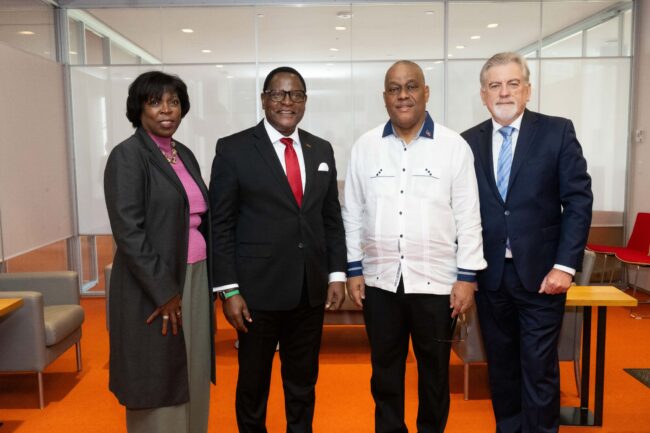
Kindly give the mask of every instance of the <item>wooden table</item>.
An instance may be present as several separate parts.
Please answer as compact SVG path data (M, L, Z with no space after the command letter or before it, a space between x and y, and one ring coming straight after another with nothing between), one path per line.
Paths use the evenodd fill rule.
M6 315L22 306L23 302L22 298L0 298L0 317Z
M604 385L605 340L606 332L606 317L607 307L614 306L632 307L638 304L637 300L613 286L572 286L567 293L566 306L584 307L583 324L582 349L580 407L561 407L560 425L602 426ZM595 398L593 414L589 409L589 386L591 350L591 319L592 307L598 307L598 313L596 346Z
M7 315L13 311L21 307L24 301L20 298L0 298L0 317ZM0 419L0 426L3 426L3 421Z

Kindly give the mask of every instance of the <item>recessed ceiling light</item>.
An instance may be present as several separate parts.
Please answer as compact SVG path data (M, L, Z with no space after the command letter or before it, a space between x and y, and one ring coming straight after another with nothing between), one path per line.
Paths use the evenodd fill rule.
M78 53L75 51L69 51L69 54L73 55L77 55Z
M429 15L434 15L434 11L430 10L428 10L424 12L426 13L424 14Z
M481 36L479 35L474 35L469 38L472 40L476 40L481 39Z
M209 49L202 49L201 52L204 53L210 53L213 51Z
M497 23L491 23L487 25L487 28L495 28L499 26L499 24Z
M429 66L429 67L424 68L427 70L433 70L434 69L433 66Z
M448 57L453 57L453 54L448 54Z
M25 30L17 32L18 34L23 35L34 35L36 34L32 31Z
M227 79L231 79L234 77L231 75L227 75L226 77Z
M338 52L339 50L338 48L332 47L333 48L329 48L329 50L334 52Z
M463 45L457 45L456 48L459 49L463 49L466 47Z
M222 64L218 64L214 66L217 68L223 68L223 65Z
M194 33L194 30L190 28L184 28L180 30L184 33Z
M341 11L337 13L337 17L341 19L350 19L353 15L353 13L349 11Z
M336 25L335 30L339 31L343 31L347 30L347 27L343 26L337 26Z
M256 18L263 18L266 16L262 13L258 13L256 16L258 17Z

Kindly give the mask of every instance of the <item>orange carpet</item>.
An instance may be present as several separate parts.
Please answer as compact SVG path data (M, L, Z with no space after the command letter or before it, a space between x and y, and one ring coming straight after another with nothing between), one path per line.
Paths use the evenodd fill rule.
M46 408L38 410L36 375L32 374L0 375L0 420L5 420L0 433L67 433L71 432L96 433L125 433L124 411L108 390L108 347L103 298L86 298L81 301L86 313L82 342L84 369L76 374L74 350L70 350L48 368L44 376ZM324 333L314 426L315 433L373 433L373 404L369 389L370 368L368 347L364 330L358 326L327 326ZM650 368L650 320L632 320L623 308L611 308L608 315L605 391L604 424L603 428L575 427L562 427L560 431L568 433L650 433L650 389L623 371L623 368ZM466 433L495 432L486 382L486 368L482 365L473 366L470 371L470 400L464 402L462 392L462 363L452 355L451 380L451 407L447 433ZM212 390L210 421L210 433L235 432L234 395L237 367L236 351L233 347L235 336L218 309L217 362L218 383ZM270 433L284 433L283 404L279 368L275 365L267 422ZM407 424L414 433L417 405L416 366L412 353L408 360L406 379L407 396L406 407ZM578 401L570 363L562 363L562 403L575 405Z

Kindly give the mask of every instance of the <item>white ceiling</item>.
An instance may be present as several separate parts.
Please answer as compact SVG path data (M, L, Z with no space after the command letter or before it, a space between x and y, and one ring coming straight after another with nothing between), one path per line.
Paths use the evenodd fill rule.
M308 62L390 61L397 59L440 59L444 57L444 2L354 3L341 3L334 5L296 5L181 7L133 7L84 9L91 15L162 62L168 64ZM453 1L448 2L448 50L451 58L483 59L498 51L521 49L547 36L622 2L618 1L547 1L492 2L480 1L469 2ZM53 19L51 8L38 0L0 0L0 40L52 58L54 54ZM339 17L341 12L352 12L352 18L344 19ZM21 35L17 32L32 29L35 35ZM188 34L180 31L189 27L195 32ZM486 28L489 23L498 23L498 28ZM336 26L343 26L346 30L335 30Z
M269 62L316 62L393 60L398 58L423 59L442 58L444 54L444 4L439 2L402 3L396 4L365 4L326 6L243 6L91 9L88 12L165 63L218 63ZM449 53L455 58L485 58L497 51L516 50L537 41L540 34L549 35L621 2L615 1L552 1L543 3L526 1L522 2L449 2ZM353 12L350 19L338 18L339 12ZM181 28L192 28L194 33L182 33ZM490 29L485 26L497 22L498 27ZM336 30L335 26L345 26L346 30ZM477 41L470 36L481 36Z

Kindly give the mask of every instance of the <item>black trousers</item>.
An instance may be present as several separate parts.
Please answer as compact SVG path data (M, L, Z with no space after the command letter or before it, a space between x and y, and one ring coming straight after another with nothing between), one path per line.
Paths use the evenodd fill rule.
M492 403L496 421L496 432L501 433L557 433L559 428L560 394L559 367L557 345L564 312L566 295L549 295L526 291L511 260L506 260L501 285L496 291L481 287L476 296L478 312L488 363L488 372L492 397Z
M375 433L404 433L408 432L404 419L404 385L406 361L409 347L409 336L412 341L418 369L418 392L419 402L417 420L418 433L442 433L446 425L450 405L449 378L450 343L443 341L451 338L451 321L448 295L404 294L403 284L401 281L396 294L366 285L365 299L363 311L371 349L371 361L372 367L371 390L375 403Z
M324 304L312 308L306 299L306 293L303 289L303 298L297 308L287 311L251 311L252 323L247 323L248 333L238 333L239 341L239 350L238 354L239 370L236 392L236 415L239 433L267 433L265 425L273 359L275 354L276 344L280 344L281 373L283 384L287 425L286 433L311 433L315 401L315 387L318 375L318 362L322 333L324 314Z

